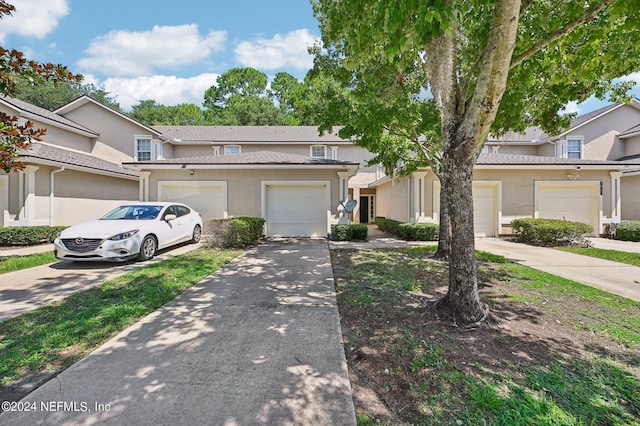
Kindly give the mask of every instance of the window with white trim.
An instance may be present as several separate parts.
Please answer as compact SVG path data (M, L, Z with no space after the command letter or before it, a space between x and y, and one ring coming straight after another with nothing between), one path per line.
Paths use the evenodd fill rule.
M583 138L579 137L573 137L571 138L567 138L567 158L574 159L583 159Z
M312 145L310 149L310 156L313 158L326 158L326 146L322 145Z
M152 140L151 136L135 136L135 161L147 161L152 160Z
M241 152L241 146L239 145L225 145L224 150L224 154L227 155L233 155L240 154Z

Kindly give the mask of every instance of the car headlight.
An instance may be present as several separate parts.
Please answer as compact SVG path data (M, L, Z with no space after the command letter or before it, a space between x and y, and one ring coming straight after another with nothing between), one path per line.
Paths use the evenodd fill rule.
M126 239L130 238L136 234L137 234L139 230L135 229L136 230L133 230L121 233L108 238L108 240L117 241Z

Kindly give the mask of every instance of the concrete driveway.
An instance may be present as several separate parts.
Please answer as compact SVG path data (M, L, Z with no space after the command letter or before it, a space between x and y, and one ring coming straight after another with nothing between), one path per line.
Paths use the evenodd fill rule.
M271 241L247 252L210 277L134 325L21 400L21 404L36 404L37 410L0 413L0 425L60 424L65 425L105 424L123 425L356 425L356 420L343 345L328 246L325 240Z
M502 256L512 261L546 272L637 301L640 301L640 267L633 266L620 263L543 247L539 247L516 243L497 238L477 238L476 243L476 249ZM635 247L627 243L626 247ZM623 246L619 245L618 250Z
M73 293L84 290L139 267L193 250L200 245L186 244L159 251L157 256L149 262L128 262L120 264L116 263L94 262L58 262L0 275L0 321L16 316L61 299ZM3 250L0 254L6 256L13 251ZM31 250L41 251L42 247L35 247ZM22 249L24 254L29 254L28 250Z

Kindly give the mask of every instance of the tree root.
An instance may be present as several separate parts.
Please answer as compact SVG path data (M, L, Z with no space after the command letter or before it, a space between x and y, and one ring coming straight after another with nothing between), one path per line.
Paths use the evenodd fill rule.
M437 318L443 321L450 322L452 326L462 331L471 331L482 325L489 318L490 312L489 306L483 303L481 309L482 311L479 317L467 317L457 312L451 305L448 299L448 296L445 297L435 302L436 313Z

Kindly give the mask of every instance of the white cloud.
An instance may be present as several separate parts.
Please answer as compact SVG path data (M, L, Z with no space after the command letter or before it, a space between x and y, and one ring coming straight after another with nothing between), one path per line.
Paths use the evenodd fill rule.
M132 106L143 100L153 99L160 104L168 106L186 103L191 103L202 106L205 91L216 83L218 74L202 74L191 78L181 78L174 76L164 76L160 75L134 78L109 78L95 86L106 88L104 89L115 97L120 106L124 110L130 110ZM94 79L90 75L87 79Z
M572 101L567 104L564 107L561 111L561 113L565 114L576 113L580 114L580 109L578 105L578 102L574 101Z
M307 69L311 68L313 64L313 57L308 53L307 48L317 42L319 38L310 34L307 29L300 29L289 33L285 35L276 34L272 39L259 39L255 41L246 41L239 43L235 50L236 60L244 66L252 67L264 70L272 70L281 68L290 67L297 69Z
M226 37L226 31L211 31L205 36L201 35L196 24L175 26L154 26L152 30L140 32L120 31L112 31L106 35L94 39L85 52L88 56L77 62L77 67L86 72L99 72L105 75L120 76L142 76L151 74L156 68L164 68L177 69L185 65L197 62L207 58L212 51L223 50Z
M69 4L68 0L12 0L9 3L15 6L15 10L11 16L4 17L1 21L0 32L0 43L4 43L8 35L14 34L25 37L33 37L41 39L53 31L58 25L58 21L69 13Z

